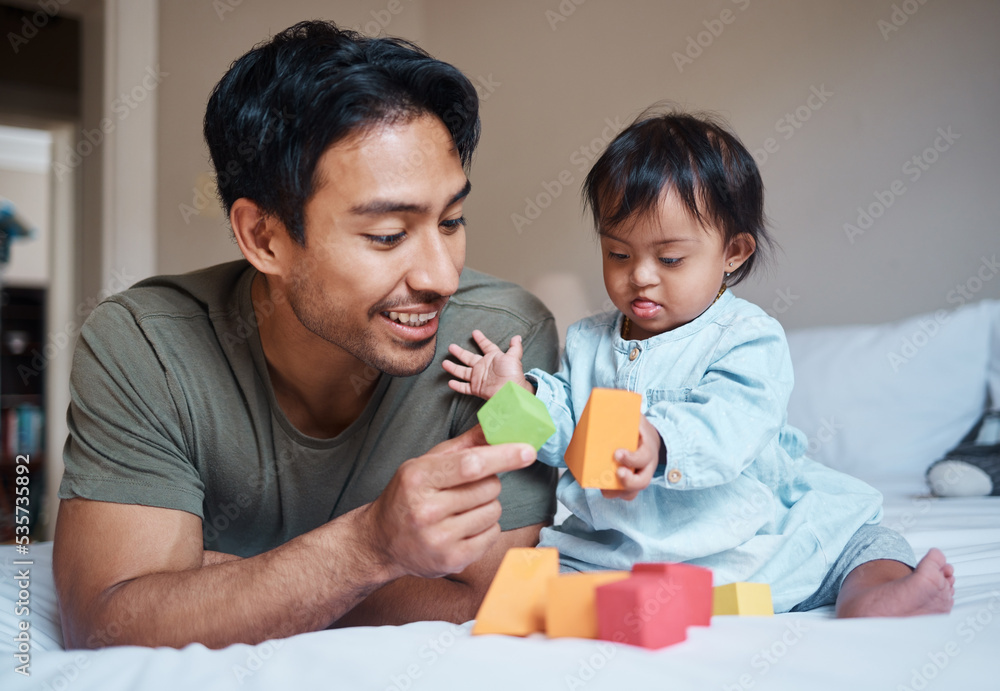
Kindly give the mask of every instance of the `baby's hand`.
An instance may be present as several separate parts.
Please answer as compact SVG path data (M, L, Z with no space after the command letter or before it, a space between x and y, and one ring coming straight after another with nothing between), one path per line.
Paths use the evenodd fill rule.
M516 335L511 339L508 351L504 353L479 330L474 330L472 334L474 340L482 351L484 355L477 355L455 344L449 345L449 353L465 365L464 367L449 360L444 360L442 364L444 369L457 379L449 381L449 387L460 393L469 394L488 399L510 380L535 394L535 389L524 377L522 362L523 351L521 337Z
M631 501L644 489L649 485L658 464L659 456L660 437L658 432L643 414L640 418L638 448L634 451L619 449L615 452L614 459L620 466L617 471L618 477L624 486L624 490L602 490L602 495L606 498L617 498Z

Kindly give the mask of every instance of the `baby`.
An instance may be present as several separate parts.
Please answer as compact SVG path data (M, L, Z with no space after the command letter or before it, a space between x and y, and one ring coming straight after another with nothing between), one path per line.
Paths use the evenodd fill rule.
M572 514L562 525L542 529L539 545L559 548L562 570L626 569L642 561L686 562L712 569L716 584L747 580L771 584L775 612L808 610L835 603L838 616L898 616L951 611L954 571L937 548L917 563L909 544L898 533L880 526L881 494L861 481L808 459L804 434L787 424L787 405L793 383L792 367L782 326L757 306L735 296L729 288L752 274L770 240L765 225L762 181L754 159L734 134L711 118L674 113L644 115L614 139L590 171L583 187L600 239L605 287L616 309L571 325L559 373L522 370L520 337L512 338L506 354L477 330L472 334L482 356L452 344L448 350L461 364L445 361L454 390L488 399L509 380L536 394L549 409L558 430L539 451L539 461L564 468L563 455L593 387L627 389L643 395L637 450L614 453L623 490L583 489L568 472L561 477L556 495Z

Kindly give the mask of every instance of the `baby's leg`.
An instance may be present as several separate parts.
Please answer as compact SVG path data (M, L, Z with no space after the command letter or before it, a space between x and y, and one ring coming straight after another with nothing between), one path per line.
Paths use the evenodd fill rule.
M898 561L882 559L866 562L853 569L843 581L836 603L836 616L841 617L884 616L907 616L950 612L954 599L954 570L940 550L933 548L920 561L914 569Z

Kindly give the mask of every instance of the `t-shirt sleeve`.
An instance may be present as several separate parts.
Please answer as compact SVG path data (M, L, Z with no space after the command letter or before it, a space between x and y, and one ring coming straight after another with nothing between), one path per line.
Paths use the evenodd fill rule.
M502 487L499 499L503 508L499 526L505 531L536 524L551 522L555 512L555 488L558 477L555 470L537 461L526 469L500 474ZM526 333L514 330L509 333L490 333L490 329L479 326L493 342L506 346L515 334L522 334L524 372L534 368L553 372L558 365L559 346L558 335L553 318L548 317L533 324ZM478 423L476 413L484 401L467 395L463 401L466 405L457 425L460 433L470 429Z
M70 384L71 400L67 417L69 435L64 451L65 471L59 491L59 498L82 498L115 503L143 505L182 510L203 517L204 486L187 453L177 401L171 390L170 378L154 348L129 310L117 302L104 302L96 308L82 327L74 355Z

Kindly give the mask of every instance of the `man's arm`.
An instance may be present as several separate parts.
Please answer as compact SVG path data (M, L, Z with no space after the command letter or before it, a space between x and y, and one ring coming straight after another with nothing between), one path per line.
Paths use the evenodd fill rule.
M488 447L473 445L481 437L474 430L403 464L379 499L252 559L229 560L203 552L201 519L184 511L74 499L62 501L57 526L53 566L67 648L128 644L182 646L195 642L218 648L237 642L253 643L327 627L378 588L407 574L430 579L462 571L481 558L500 536L499 473L526 467L535 459L529 445L511 444Z
M542 524L502 532L500 537L481 559L457 574L436 579L404 577L384 586L370 595L335 623L334 627L395 625L424 620L443 620L455 623L462 623L474 618L507 550L516 547L535 547Z
M361 549L350 549L361 529L363 508L254 558L202 567L202 526L199 517L179 510L74 499L61 501L55 542L54 569L61 610L64 640L67 648L91 648L125 644L181 647L196 640L210 647L223 647L235 642L253 643L323 628L388 579L388 572Z

